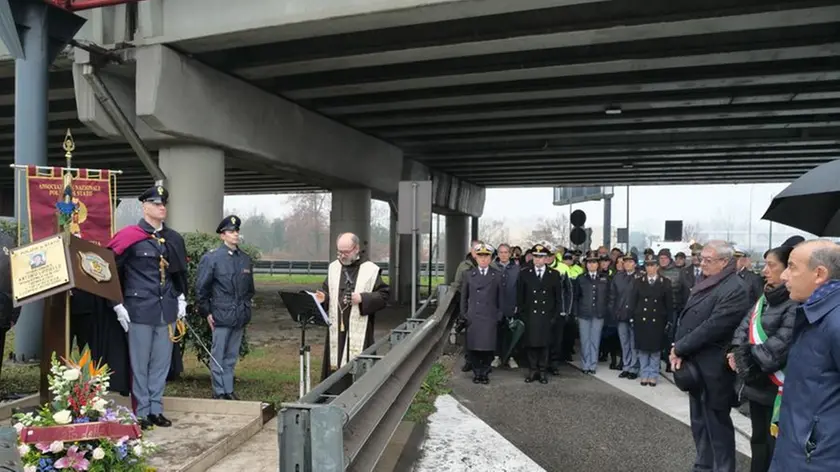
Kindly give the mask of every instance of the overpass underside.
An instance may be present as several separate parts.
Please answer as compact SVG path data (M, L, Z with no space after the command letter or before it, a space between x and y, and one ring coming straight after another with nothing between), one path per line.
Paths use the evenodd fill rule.
M184 40L171 45L200 61L399 147L406 157L484 187L603 184L725 183L787 181L840 154L840 7L835 0L794 1L722 0L679 2L668 0L571 1L556 7L534 8L518 5L520 11L479 16L479 2L459 2L477 12L454 19L416 20L411 24L389 24L387 18L362 31L292 37L279 26L274 37L265 31L245 32L227 41ZM314 22L311 31L329 30Z

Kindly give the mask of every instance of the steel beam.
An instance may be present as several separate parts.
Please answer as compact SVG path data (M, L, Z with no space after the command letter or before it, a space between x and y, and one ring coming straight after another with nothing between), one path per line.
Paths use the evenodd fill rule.
M671 38L703 34L714 34L830 23L840 20L840 7L820 7L794 10L787 10L721 17L715 17L666 22L615 26L595 29L517 36L499 39L405 49L396 49L364 54L352 54L292 62L260 64L237 68L234 73L251 78L286 76L336 70L458 58L493 54L514 53L522 51L544 50L562 47L587 46L599 44Z

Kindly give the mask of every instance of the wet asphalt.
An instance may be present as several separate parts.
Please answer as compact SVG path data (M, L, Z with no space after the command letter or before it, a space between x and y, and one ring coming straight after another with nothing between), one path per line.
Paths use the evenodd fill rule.
M695 451L690 429L687 425L611 386L570 366L564 366L559 376L551 377L548 384L524 384L522 368L514 371L496 369L491 375L491 383L485 386L472 384L472 375L458 372L452 378L453 394L460 402L541 466L548 472L691 472ZM738 453L738 472L749 472L749 458Z

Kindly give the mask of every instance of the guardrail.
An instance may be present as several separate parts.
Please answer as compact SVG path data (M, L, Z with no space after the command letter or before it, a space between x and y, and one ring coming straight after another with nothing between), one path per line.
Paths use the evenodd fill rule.
M430 301L423 304L415 315L340 369L295 403L284 403L278 416L278 437L280 461L280 472L371 472L377 463L446 341L458 307L452 291L447 291L441 298L433 314L427 319L418 318ZM353 382L348 388L336 396L328 392L349 374Z
M259 260L254 265L254 272L259 274L280 275L327 275L330 261L298 261L276 260ZM436 276L444 276L445 272L445 267L444 263L437 263L433 275ZM376 264L380 267L382 275L389 275L389 262L377 262ZM420 274L427 275L429 270L429 262L424 262L420 264Z

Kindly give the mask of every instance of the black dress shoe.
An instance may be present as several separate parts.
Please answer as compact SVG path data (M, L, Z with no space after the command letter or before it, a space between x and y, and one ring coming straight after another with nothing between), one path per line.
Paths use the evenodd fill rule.
M148 421L157 426L164 427L170 427L173 423L161 414L157 415L148 415Z
M473 382L474 384L478 384L482 381L481 380L479 376L474 376L473 378Z
M622 371L618 376L620 378L628 378L630 374L630 373L626 371Z
M558 376L560 375L560 371L559 368L553 367L554 368L550 368L548 371L551 375Z
M466 363L462 366L461 371L464 372L469 372L473 370L472 364L470 363Z
M226 399L230 400L234 400L237 401L241 399L233 392L230 393L226 394L225 395Z
M638 374L633 373L629 373L627 377L630 380L634 380L638 378Z
M225 394L216 394L214 393L212 397L214 399L225 399Z
M489 384L489 377L485 376L480 379L481 383L485 385Z
M543 374L544 375L540 375L539 382L542 384L546 384L548 383L548 379L547 376Z
M645 381L641 382L641 384L642 386L646 386L650 385L648 382Z
M534 373L530 373L527 377L526 375L525 381L526 383L530 383L537 379L539 375L540 374Z
M139 427L140 425L141 430L147 430L151 428L152 427L152 423L148 420L145 418L139 418L138 421Z

